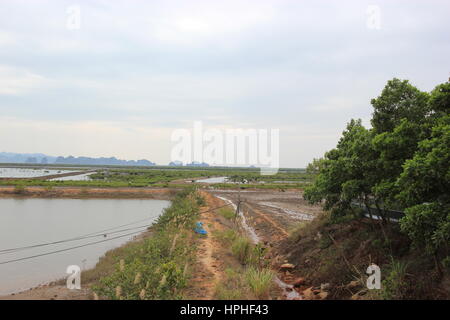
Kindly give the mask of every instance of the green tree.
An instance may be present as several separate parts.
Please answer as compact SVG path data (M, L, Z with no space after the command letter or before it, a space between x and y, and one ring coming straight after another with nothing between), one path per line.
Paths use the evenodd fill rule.
M320 171L313 185L305 189L304 198L313 203L324 202L324 209L340 214L345 214L351 207L352 202L364 203L370 214L374 204L385 221L384 209L397 209L404 210L405 216L400 222L402 231L408 235L415 245L436 256L441 249L448 255L450 240L450 83L440 84L430 94L420 91L405 80L394 79L389 81L379 97L371 101L374 108L371 130L364 128L359 120L351 120L335 148L326 153L320 164ZM313 161L312 167L316 166Z
M396 126L399 125L402 119L406 119L414 123L419 123L425 119L426 115L430 113L427 104L429 97L427 93L419 90L410 84L408 80L400 80L396 78L388 81L380 96L370 101L374 109L373 116L371 122L375 133L380 133L393 131Z
M397 183L400 190L399 198L406 208L406 215L401 222L402 230L407 233L416 245L426 248L430 253L434 253L443 246L448 246L450 239L450 128L450 115L446 115L437 121L437 125L433 127L431 137L420 142L418 151L412 159L406 161L404 169L399 178Z
M370 196L372 187L376 177L376 155L375 150L371 147L372 133L361 124L361 120L351 120L348 124L336 148L326 153L324 158L321 163L321 170L314 184L305 190L304 197L312 203L318 203L325 200L324 206L326 210L333 209L335 213L343 213L350 209L353 201L357 201L365 204L370 214L371 211L370 204Z
M314 158L312 162L308 164L306 169L306 173L311 174L317 174L320 172L323 165L323 158L317 158L319 159Z

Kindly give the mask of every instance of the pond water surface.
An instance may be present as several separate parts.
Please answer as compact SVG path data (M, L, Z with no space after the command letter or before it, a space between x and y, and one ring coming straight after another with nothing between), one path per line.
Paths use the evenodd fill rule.
M64 170L48 169L42 168L38 169L30 168L0 168L0 178L31 178L59 174L68 173L77 172L73 170Z
M212 178L208 178L195 180L195 182L200 183L206 183L210 184L219 183L223 183L227 182L228 177L210 177Z
M105 252L119 246L128 241L141 232L161 214L163 209L171 205L168 200L103 199L0 199L0 295L21 291L48 282L66 277L66 268L70 265L77 265L84 269L93 267ZM71 239L87 235L91 237L77 240L25 249L19 248ZM36 256L37 257L13 262L9 261ZM69 250L47 255L47 253L67 249ZM109 240L95 244L88 244L104 240ZM69 248L81 246L75 249Z

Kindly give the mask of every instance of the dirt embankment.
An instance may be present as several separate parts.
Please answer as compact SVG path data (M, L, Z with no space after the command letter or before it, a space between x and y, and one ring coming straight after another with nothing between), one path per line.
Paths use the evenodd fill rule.
M207 192L200 192L205 199L206 205L200 209L201 214L199 219L203 224L204 229L207 231L207 236L203 237L198 240L197 263L194 267L193 274L190 287L185 294L191 299L209 300L214 298L215 288L217 284L222 278L227 266L235 260L231 254L214 236L215 233L220 232L231 227L230 222L224 218L217 214L217 208L224 206L225 202L213 196Z
M285 289L278 296L279 299L293 298L295 299L299 296L290 291L296 289L304 297L303 292L307 287L299 287L299 281L301 274L296 270L296 266L291 264L285 253L280 250L285 242L291 237L292 231L312 220L323 212L319 206L312 206L302 199L302 194L300 190L292 190L284 192L277 190L249 190L243 191L231 190L209 191L215 196L232 201L236 205L240 201L240 210L244 216L247 225L255 231L257 237L265 246L269 248L269 252L267 257L271 259L271 265L281 281L277 281ZM318 288L316 288L317 294L320 294L320 299L324 299L327 295Z
M125 198L148 199L152 199L169 200L175 194L176 190L171 188L103 188L79 187L54 187L50 188L35 186L30 186L20 190L10 186L0 186L0 198L8 198L12 197L23 198L70 198L74 199L83 198Z
M312 206L302 199L301 191L253 191L220 190L211 193L231 200L236 204L241 200L241 210L245 217L248 225L254 229L259 239L270 248L270 256L273 269L278 272L278 277L285 283L292 286L304 299L447 299L450 295L450 278L448 274L440 275L437 271L432 257L412 247L410 241L400 232L398 224L391 224L382 228L379 224L364 218L331 222L319 206ZM367 278L366 269L373 263L380 266L383 280L387 281L383 290L368 290L366 283Z

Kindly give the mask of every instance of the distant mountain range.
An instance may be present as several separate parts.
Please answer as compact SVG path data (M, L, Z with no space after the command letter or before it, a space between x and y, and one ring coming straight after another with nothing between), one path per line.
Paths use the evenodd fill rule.
M82 165L111 165L134 166L153 166L157 164L145 159L139 160L121 160L114 157L105 158L105 157L96 158L86 157L75 157L71 156L67 157L60 157L51 156L39 153L31 153L27 154L17 153L0 152L0 163L15 163L38 164L59 164Z

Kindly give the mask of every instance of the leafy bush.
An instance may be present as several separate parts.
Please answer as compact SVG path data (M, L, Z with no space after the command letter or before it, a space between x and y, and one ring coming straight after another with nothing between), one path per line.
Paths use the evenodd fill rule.
M450 161L450 109L448 105L450 98L450 83L440 84L430 93L420 91L407 81L394 78L387 83L380 96L370 101L374 109L371 128L365 128L360 119L349 122L335 148L325 153L324 158L319 161L314 160L309 169L317 168L318 175L313 184L305 189L304 198L310 202L323 204L325 210L331 210L330 222L357 218L359 214L351 215L355 205L364 207L368 213L376 211L381 218L380 227L385 238L384 226L390 222L386 215L386 210L395 210L404 211L405 215L400 222L402 231L407 234L417 248L425 249L428 254L447 256L449 251L450 235L450 183L448 165Z
M381 294L384 299L401 299L405 297L408 287L407 283L405 279L407 275L408 264L394 259L392 258L391 262L388 268L388 273L386 277L382 282Z
M431 203L429 204L422 204L406 209L406 214L401 221L401 229L412 239L414 244L419 247L423 247L430 253L434 253L440 247L450 242L450 212L437 203Z

